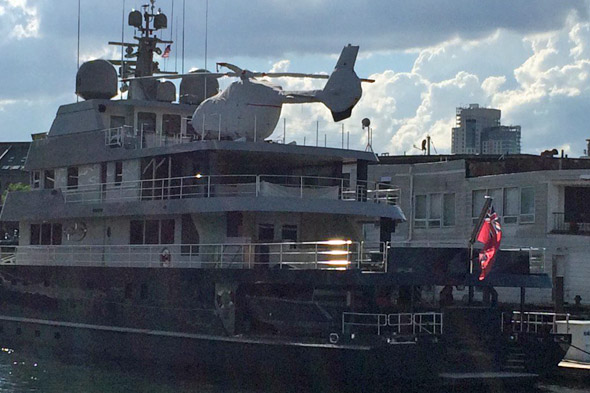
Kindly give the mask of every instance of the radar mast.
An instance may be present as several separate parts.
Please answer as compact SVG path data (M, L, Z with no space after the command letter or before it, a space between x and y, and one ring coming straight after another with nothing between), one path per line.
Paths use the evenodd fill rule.
M109 42L109 45L125 46L125 55L123 59L109 61L113 64L119 66L119 75L120 79L148 77L158 74L176 74L176 72L162 71L158 62L154 61L154 52L158 55L169 54L172 41L159 38L157 32L167 28L167 16L155 7L155 0L150 0L149 4L141 5L142 11L132 10L128 16L128 25L134 27L137 34L133 38L138 42ZM129 88L129 98L145 99L152 100L156 98L158 81L154 80L132 80L130 88L124 83L121 88L122 93ZM167 44L163 51L157 44Z

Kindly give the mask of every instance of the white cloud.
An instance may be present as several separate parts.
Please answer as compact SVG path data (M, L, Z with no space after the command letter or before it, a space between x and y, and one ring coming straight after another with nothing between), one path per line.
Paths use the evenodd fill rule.
M5 42L15 39L20 40L28 38L34 38L39 37L40 19L37 7L29 5L26 0L0 0L0 33L3 38L0 38L0 46Z

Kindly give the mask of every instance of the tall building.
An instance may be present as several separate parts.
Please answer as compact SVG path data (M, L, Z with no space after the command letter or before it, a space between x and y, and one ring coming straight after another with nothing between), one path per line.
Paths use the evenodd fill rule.
M452 154L520 154L520 144L521 126L504 126L500 124L501 113L500 109L482 108L477 104L471 104L466 108L457 108L456 116L457 122L456 126L452 130Z

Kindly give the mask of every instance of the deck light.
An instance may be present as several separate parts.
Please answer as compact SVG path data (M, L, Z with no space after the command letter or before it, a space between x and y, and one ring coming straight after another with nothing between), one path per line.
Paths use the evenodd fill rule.
M342 245L348 245L352 244L352 242L351 240L333 239L334 240L329 240L324 242L320 242L320 244L331 245L335 246Z

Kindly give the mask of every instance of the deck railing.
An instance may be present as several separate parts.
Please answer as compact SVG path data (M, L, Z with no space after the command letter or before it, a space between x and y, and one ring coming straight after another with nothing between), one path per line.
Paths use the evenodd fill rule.
M374 334L381 335L385 334L396 335L442 335L443 331L443 314L434 312L418 313L397 313L393 314L363 313L346 312L342 314L342 334Z
M562 212L553 212L553 228L551 229L551 233L559 234L580 235L590 235L590 219L580 214L576 219L566 219L566 213Z
M502 318L501 327L504 332L517 333L553 334L557 333L557 321L565 321L566 327L566 331L569 332L569 322L570 314L564 313L540 312L527 312L513 311L510 313L502 313Z
M224 197L269 197L325 199L382 203L396 205L400 197L400 190L388 184L363 181L352 182L347 179L323 177L271 175L216 175L210 176L198 174L191 176L140 180L80 185L75 188L63 188L62 192L66 203L86 203L149 200Z
M387 266L388 243L355 242L344 240L332 240L316 242L247 243L203 244L135 245L98 245L76 246L59 245L19 246L4 250L2 254L2 264L31 265L141 267L207 268L212 269L226 268L249 269L289 269L312 270L341 270L356 269L367 271L386 272Z

